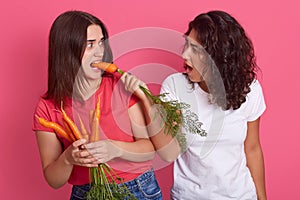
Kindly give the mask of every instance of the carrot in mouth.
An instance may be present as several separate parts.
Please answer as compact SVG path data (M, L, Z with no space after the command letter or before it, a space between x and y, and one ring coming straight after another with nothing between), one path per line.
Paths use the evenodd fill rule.
M114 64L112 63L103 62L99 62L97 63L93 63L92 66L105 71L109 73L113 73L117 72L122 75L124 72L120 69Z

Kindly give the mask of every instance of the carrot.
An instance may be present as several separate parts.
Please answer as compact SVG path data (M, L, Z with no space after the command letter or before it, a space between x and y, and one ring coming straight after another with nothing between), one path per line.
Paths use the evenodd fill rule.
M82 120L81 119L80 115L78 114L79 119L81 128L81 130L83 138L84 138L88 141L89 140L89 136L87 131Z
M110 65L106 66L105 71L111 73L113 73L117 71L118 67L114 64L108 64Z
M94 110L90 110L89 115L89 120L90 124L89 122L90 128L91 133L92 131L92 124L94 116L95 111Z
M63 119L69 126L76 139L78 140L83 138L77 126L76 125L66 113L63 108L61 108Z
M94 142L98 140L99 136L98 137L99 133L99 121L98 121L96 116L96 112L94 110L92 118L90 124L91 122L91 132L90 141Z
M99 130L100 114L100 98L98 95L98 99L95 110L91 110L90 113L90 120L91 134L91 138L90 136L91 141L98 141L99 139Z
M101 112L100 108L101 104L100 100L100 96L98 96L98 100L96 106L94 116L95 120L94 118L94 123L97 123L97 127L95 137L95 141L98 141L99 139L99 131L100 115L101 113L100 110Z
M119 73L122 75L124 72L120 69L114 64L112 63L100 62L98 63L93 63L92 66L95 67L96 67L110 73L118 72Z
M58 124L54 122L49 121L43 118L36 116L38 120L39 123L43 126L47 128L51 128L58 134L69 141L72 142L72 140L68 134L63 128L63 127Z
M73 135L72 131L69 126L64 119L63 121L62 119L64 126L64 127L66 130L66 131L71 139L73 140L71 141L75 141L76 140L74 135Z
M96 106L95 112L95 116L100 123L100 119L101 109L100 108L101 104L100 100L100 96L98 96L98 100Z

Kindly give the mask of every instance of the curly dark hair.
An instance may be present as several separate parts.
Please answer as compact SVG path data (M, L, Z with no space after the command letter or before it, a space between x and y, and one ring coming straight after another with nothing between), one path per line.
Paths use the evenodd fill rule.
M213 60L221 76L225 90L223 97L215 95L215 102L225 110L231 109L237 109L246 101L246 97L250 90L250 85L256 78L256 73L258 69L254 52L253 44L246 34L244 30L237 20L224 11L212 11L198 15L193 21L189 23L188 31L184 35L189 35L193 28L197 33L197 38L201 44ZM214 95L214 84L212 81L208 87L211 95Z

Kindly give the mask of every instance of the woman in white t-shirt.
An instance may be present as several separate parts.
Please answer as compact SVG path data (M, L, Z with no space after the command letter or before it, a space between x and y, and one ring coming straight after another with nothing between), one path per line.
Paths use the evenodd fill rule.
M266 199L263 155L259 139L259 125L260 117L266 108L261 86L255 75L258 69L255 59L254 50L252 43L239 23L227 13L222 11L213 11L199 15L190 23L186 34L186 42L182 56L185 62L185 73L179 73L171 75L165 80L162 86L161 93L168 93L167 98L190 104L193 112L197 113L198 117L207 133L205 138L182 129L186 136L188 145L186 152L182 153L174 163L174 184L171 191L171 198L178 200L194 199L207 200L252 200L257 199L262 200Z

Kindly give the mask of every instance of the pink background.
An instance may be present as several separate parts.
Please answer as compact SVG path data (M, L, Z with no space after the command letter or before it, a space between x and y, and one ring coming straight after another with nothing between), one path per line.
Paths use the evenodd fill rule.
M69 184L58 190L51 189L46 183L43 177L35 136L31 129L33 111L39 96L46 90L47 74L47 39L49 30L54 18L64 11L74 9L87 11L101 18L107 26L111 36L115 35L124 31L144 27L160 27L183 32L187 29L187 23L199 13L213 9L222 9L234 15L243 25L253 41L257 55L257 59L262 71L260 78L264 90L267 106L267 110L262 117L261 126L261 140L265 157L267 192L270 200L295 199L300 199L299 181L300 177L299 170L300 166L299 145L300 136L298 127L300 110L299 99L300 86L296 82L299 78L299 60L300 32L299 3L295 0L280 1L276 0L269 1L253 0L245 1L229 0L223 1L211 0L201 1L189 0L179 1L169 0L161 1L157 0L145 1L136 0L120 1L112 0L108 1L92 0L54 0L48 1L34 0L18 1L10 0L1 2L0 22L1 26L0 36L0 56L1 66L0 85L1 97L0 102L1 110L0 181L1 199L24 199L39 200L68 199L70 191ZM173 59L166 53L157 51L145 50L145 52L132 52L122 57L118 62L130 67L153 62L170 66L176 69L180 68L181 62L180 58ZM168 194L172 183L171 165L156 171L165 199L170 199Z

